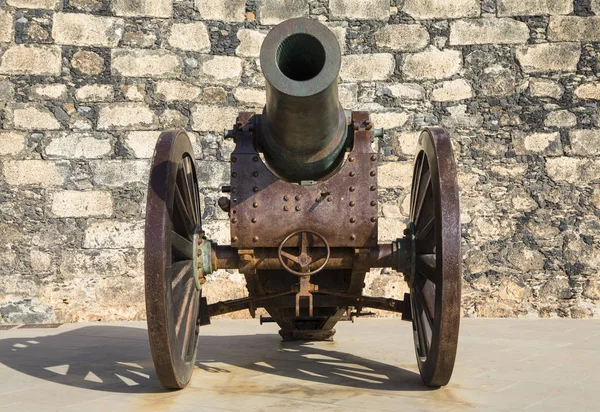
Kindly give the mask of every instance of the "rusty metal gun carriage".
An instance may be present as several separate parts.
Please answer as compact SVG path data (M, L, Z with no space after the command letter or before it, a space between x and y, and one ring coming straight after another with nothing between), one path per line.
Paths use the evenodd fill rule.
M236 142L231 158L231 182L221 190L229 195L219 199L219 206L230 215L231 245L219 245L207 239L202 228L202 213L192 148L185 131L164 131L156 144L148 190L145 249L146 304L151 350L158 377L165 388L185 388L191 377L198 345L199 327L211 322L209 317L246 309L254 316L257 308L264 308L279 326L283 340L321 340L333 337L335 324L347 313L361 314L364 307L401 313L403 320L412 321L418 366L425 385L440 386L448 383L455 362L460 314L460 230L456 169L450 139L442 128L428 128L419 135L410 200L410 224L397 241L378 245L378 155L370 143L382 132L375 129L366 111L346 112L338 101L337 81L342 59L337 39L326 27L313 20L299 18L282 22L267 35L260 52L261 64L266 80L267 102L262 113L241 112L228 136ZM205 276L218 269L237 269L246 277L248 297L208 305L202 294ZM365 275L371 268L390 268L403 273L411 291L401 300L363 295Z

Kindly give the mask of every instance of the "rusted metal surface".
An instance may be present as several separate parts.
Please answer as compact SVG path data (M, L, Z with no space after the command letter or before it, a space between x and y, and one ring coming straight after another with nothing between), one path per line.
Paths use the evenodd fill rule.
M365 128L370 124L367 112L352 112L353 123L357 130L353 131L354 146L341 167L327 179L311 185L297 185L282 180L272 173L261 158L254 145L253 121L257 117L250 113L240 113L237 123L241 126L236 139L236 147L231 156L231 246L242 248L278 247L282 240L292 232L306 230L317 232L324 236L331 247L342 247L367 248L377 245L377 155L371 148L371 132Z
M447 133L442 128L428 128L420 135L412 185L410 217L412 223L409 237L414 237L413 271L410 275L411 300L414 336L418 364L424 383L429 386L440 386L448 383L453 370L458 341L460 316L461 278L461 256L460 249L461 237L458 189L456 171L451 142Z
M269 165L280 176L290 181L319 180L332 170L340 160L346 141L347 131L346 116L338 98L338 75L341 65L341 54L338 41L331 31L316 20L304 18L294 18L281 23L268 33L262 45L260 54L261 68L266 80L266 105L258 129L260 146Z
M282 268L278 255L277 249L269 248L261 248L253 250L250 254L248 250L244 250L242 254L249 257L242 263L240 259L240 250L234 248L230 246L213 246L212 256L213 266L219 269L242 269L243 273L252 272L259 270L276 270ZM369 268L385 268L389 267L394 268L397 250L392 247L392 245L382 244L374 247L368 250L368 263ZM351 248L331 248L330 257L323 269L352 269L354 266L355 250ZM325 261L324 256L310 263L310 269L318 268Z

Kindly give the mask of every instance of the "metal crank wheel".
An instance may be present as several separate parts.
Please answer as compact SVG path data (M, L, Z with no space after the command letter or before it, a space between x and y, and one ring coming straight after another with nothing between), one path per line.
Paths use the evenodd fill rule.
M145 230L145 289L148 330L152 357L159 380L164 387L174 389L184 388L189 382L193 371L197 350L201 293L201 281L198 257L202 236L200 201L192 147L186 132L172 129L161 134L155 147L148 190Z
M460 244L461 240L459 202L455 162L449 136L443 128L431 127L422 132L418 143L419 147L415 162L411 194L409 235L412 246L412 268L408 277L409 284L414 341L418 365L423 382L428 386L436 387L445 385L449 382L454 366L458 342L461 296L461 261Z

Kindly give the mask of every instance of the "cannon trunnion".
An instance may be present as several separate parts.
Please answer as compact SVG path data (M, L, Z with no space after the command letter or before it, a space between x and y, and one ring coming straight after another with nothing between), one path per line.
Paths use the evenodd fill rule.
M150 343L157 374L165 388L183 388L189 383L193 371L201 325L210 324L210 317L246 309L254 317L257 308L265 308L284 340L331 340L336 322L366 313L362 309L373 308L402 314L402 320L412 321L417 363L426 386L445 386L452 374L457 346L460 311L460 230L456 168L449 136L442 128L428 128L421 133L415 158L408 225L396 242L378 244L378 156L371 146L377 132L366 111L345 112L337 99L337 79L342 58L334 34L316 21L302 18L285 21L268 33L261 50L261 61L267 84L267 104L261 113L241 112L226 136L235 140L235 149L231 155L231 176L218 203L230 219L230 245L218 245L207 238L202 226L202 214L192 146L184 130L164 131L157 143L152 164L147 203L145 254L146 301ZM202 295L207 275L218 269L238 269L246 278L248 297L209 304ZM373 268L390 268L403 273L410 290L402 299L364 295L365 275Z

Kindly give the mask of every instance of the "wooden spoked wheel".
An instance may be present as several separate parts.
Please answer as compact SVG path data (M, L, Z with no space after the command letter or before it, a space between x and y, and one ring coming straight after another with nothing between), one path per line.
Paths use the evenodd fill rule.
M173 130L162 133L157 142L152 163L147 202L145 230L145 290L148 330L153 361L160 381L164 387L174 389L186 387L191 377L197 350L201 288L198 283L197 241L202 235L200 201L192 147L188 137L183 131Z
M446 385L452 374L457 349L460 318L461 290L460 218L456 168L450 138L442 128L428 128L420 135L415 163L411 194L410 213L410 235L413 247L412 260L412 269L408 280L410 288L412 320L415 347L420 374L425 384L434 387Z

